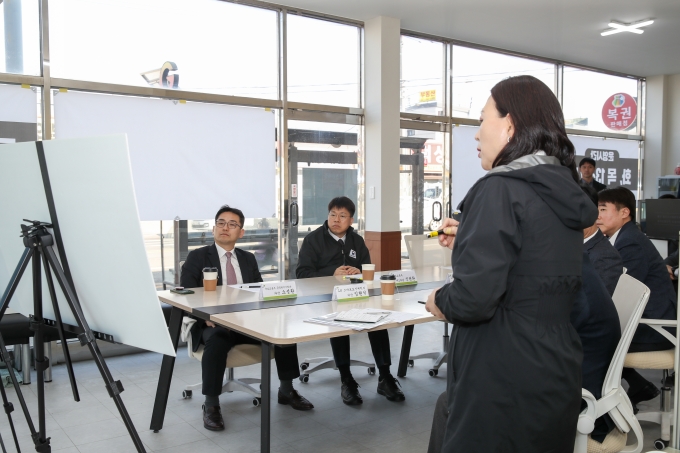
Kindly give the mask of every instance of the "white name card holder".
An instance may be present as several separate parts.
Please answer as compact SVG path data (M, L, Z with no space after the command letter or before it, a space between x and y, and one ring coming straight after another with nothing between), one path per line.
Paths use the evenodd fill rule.
M360 284L341 285L335 286L333 290L332 296L332 300L337 300L338 302L353 301L365 299L369 298L368 286L364 283L358 283Z
M284 282L270 283L263 283L259 294L261 299L265 301L282 299L297 298L296 285L294 281L282 281Z
M403 286L414 285L418 283L415 271L411 270L403 270L401 271L397 271L391 272L396 278L396 287Z

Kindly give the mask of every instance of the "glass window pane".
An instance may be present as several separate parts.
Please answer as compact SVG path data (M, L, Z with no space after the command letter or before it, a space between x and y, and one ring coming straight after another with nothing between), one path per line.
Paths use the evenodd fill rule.
M2 2L0 6L0 72L33 75L40 75L40 40L39 17L39 1L31 0L14 0Z
M287 51L288 61L288 100L292 101L352 107L359 107L359 36L358 27L299 16L288 15Z
M401 36L401 112L419 113L430 115L442 115L444 111L443 71L444 65L444 44L413 37Z
M490 95L491 88L498 82L511 76L524 75L531 75L541 80L554 92L554 80L555 68L553 64L460 46L452 46L452 61L453 65L452 74L452 116L466 118L478 118L483 107Z
M347 196L354 202L357 209L352 226L358 231L363 224L360 214L359 185L360 181L359 162L362 147L361 138L361 126L354 125L301 121L292 120L288 122L289 157L298 161L297 172L298 198L299 212L298 243L300 247L305 236L323 224L328 218L328 204L334 197Z
M160 69L166 62L173 62L178 70L169 73L179 75L178 88L184 90L251 97L276 98L278 82L277 39L277 12L213 0L196 0L189 2L178 0L140 0L133 2L125 0L90 1L80 0L62 0L50 4L50 28L52 76L56 77L141 86L157 86Z
M402 257L402 267L410 265L403 236L437 230L445 213L445 208L443 202L443 174L445 145L446 135L442 132L402 129L400 140L400 193L399 210L400 228L402 235L401 251ZM419 152L423 154L423 168L418 168L419 159L414 159Z
M619 77L565 66L563 79L564 95L563 107L567 129L571 128L597 131L637 133L637 95L638 79Z

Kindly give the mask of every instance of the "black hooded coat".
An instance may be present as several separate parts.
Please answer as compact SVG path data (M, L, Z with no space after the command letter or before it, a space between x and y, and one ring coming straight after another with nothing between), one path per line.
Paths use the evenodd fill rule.
M575 182L569 169L560 165L558 160L541 152L515 160L506 166L496 167L472 187L459 207L462 215L452 254L453 282L442 287L436 294L435 303L450 322L454 324L448 351L447 385L449 414L442 452L474 452L569 453L573 451L577 420L581 403L581 366L583 353L578 334L570 322L570 314L575 297L581 286L583 229L596 223L597 210Z

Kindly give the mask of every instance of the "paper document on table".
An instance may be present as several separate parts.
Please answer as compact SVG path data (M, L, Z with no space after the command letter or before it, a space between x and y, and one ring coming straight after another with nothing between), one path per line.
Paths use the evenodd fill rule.
M335 321L346 322L376 323L382 320L388 316L390 312L381 311L377 312L367 312L366 310L358 309L351 309L347 311L340 312L336 315L334 319Z
M408 313L370 308L357 311L360 311L367 315L379 313L388 315L379 321L374 323L360 322L336 321L335 318L343 312L337 312L326 315L308 319L304 321L307 322L339 327L343 327L359 331L373 328L388 323L401 323L421 316L421 314Z
M259 283L252 283L248 284L242 284L228 285L228 286L233 288L240 289L256 293L260 293L261 284Z

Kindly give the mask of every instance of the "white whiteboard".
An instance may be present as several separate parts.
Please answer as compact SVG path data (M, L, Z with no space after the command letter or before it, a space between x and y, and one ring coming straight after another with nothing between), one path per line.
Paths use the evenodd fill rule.
M0 121L18 122L25 123L37 123L37 99L36 94L29 88L23 88L18 85L0 85Z
M168 355L175 355L160 306L144 246L136 205L125 136L49 141L43 142L59 224L76 291L91 329L112 335L117 342ZM0 276L0 291L4 291L24 250L23 242L19 236L22 218L51 222L34 142L0 145ZM32 294L32 273L29 265L10 304L11 308L27 316L34 313ZM77 325L61 292L57 288L60 310L64 323ZM43 274L43 296L44 318L55 319Z
M56 137L60 139L125 133L128 137L133 176L141 220L200 219L211 219L220 206L227 204L242 209L248 218L275 217L275 122L273 113L264 109L196 103L177 103L167 100L104 95L69 91L57 94L54 99Z
M482 177L488 173L481 166L481 160L478 156L477 147L477 143L474 138L479 127L458 126L453 128L452 133L451 185L451 206L454 211L464 198L471 187Z

